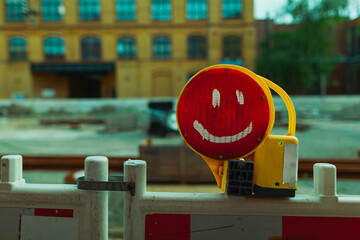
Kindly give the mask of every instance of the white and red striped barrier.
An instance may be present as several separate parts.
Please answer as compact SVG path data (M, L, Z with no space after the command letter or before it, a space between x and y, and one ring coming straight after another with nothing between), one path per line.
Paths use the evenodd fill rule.
M358 229L360 222L360 196L337 196L336 191L336 167L329 164L314 164L314 195L299 195L293 198L232 197L222 193L180 193L146 192L146 162L139 160L131 160L124 163L125 182L135 182L135 192L133 196L129 193L125 193L125 217L124 234L125 240L163 240L167 239L196 240L204 239L208 240L249 239L360 239L360 233Z
M0 204L0 240L12 240L16 239L23 240L91 240L108 239L108 199L107 192L79 190L76 185L64 184L26 184L22 176L22 157L18 155L2 156L1 163ZM92 181L108 181L108 160L104 157L88 157L85 161L85 179Z
M358 227L360 223L360 218L342 217L312 217L290 216L238 216L226 215L174 214L148 214L145 218L145 239L152 240L164 240L168 239L175 240L231 239L327 239L360 239Z

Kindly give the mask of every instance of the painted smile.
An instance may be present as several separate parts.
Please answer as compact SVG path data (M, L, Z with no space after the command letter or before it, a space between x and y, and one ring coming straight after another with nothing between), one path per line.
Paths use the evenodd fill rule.
M194 128L197 130L202 137L203 141L204 139L213 143L232 143L237 141L245 137L252 132L252 122L250 122L249 126L242 131L232 136L215 136L209 133L208 130L203 127L202 124L195 120L193 123Z

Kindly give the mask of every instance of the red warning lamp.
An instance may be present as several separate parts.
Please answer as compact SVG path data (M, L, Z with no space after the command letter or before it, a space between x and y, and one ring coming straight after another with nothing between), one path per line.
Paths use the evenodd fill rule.
M215 65L201 71L192 78L184 88L178 100L177 113L177 118L180 132L188 145L195 151L201 155L213 159L223 160L230 159L234 159L248 155L256 149L269 134L272 128L274 120L274 109L272 97L268 87L257 75L246 69L241 67L229 65Z

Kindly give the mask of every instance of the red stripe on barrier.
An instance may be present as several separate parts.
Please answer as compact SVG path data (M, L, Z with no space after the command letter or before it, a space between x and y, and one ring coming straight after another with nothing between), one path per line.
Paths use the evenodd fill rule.
M190 215L186 214L148 214L145 218L145 240L190 240Z
M40 216L57 217L62 217L73 218L73 209L51 209L39 208L35 208L35 216Z
M333 240L344 239L349 240L356 239L360 239L360 232L358 227L360 226L360 218L353 218L331 217L300 217L284 216L282 219L282 231L283 239L313 239L320 240L324 239L329 240L335 239Z

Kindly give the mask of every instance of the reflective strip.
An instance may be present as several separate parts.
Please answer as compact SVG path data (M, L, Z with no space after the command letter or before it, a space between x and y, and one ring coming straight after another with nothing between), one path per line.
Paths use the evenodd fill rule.
M296 186L297 179L298 163L298 144L291 144L285 143L284 156L283 180L283 184L288 183L290 188Z

